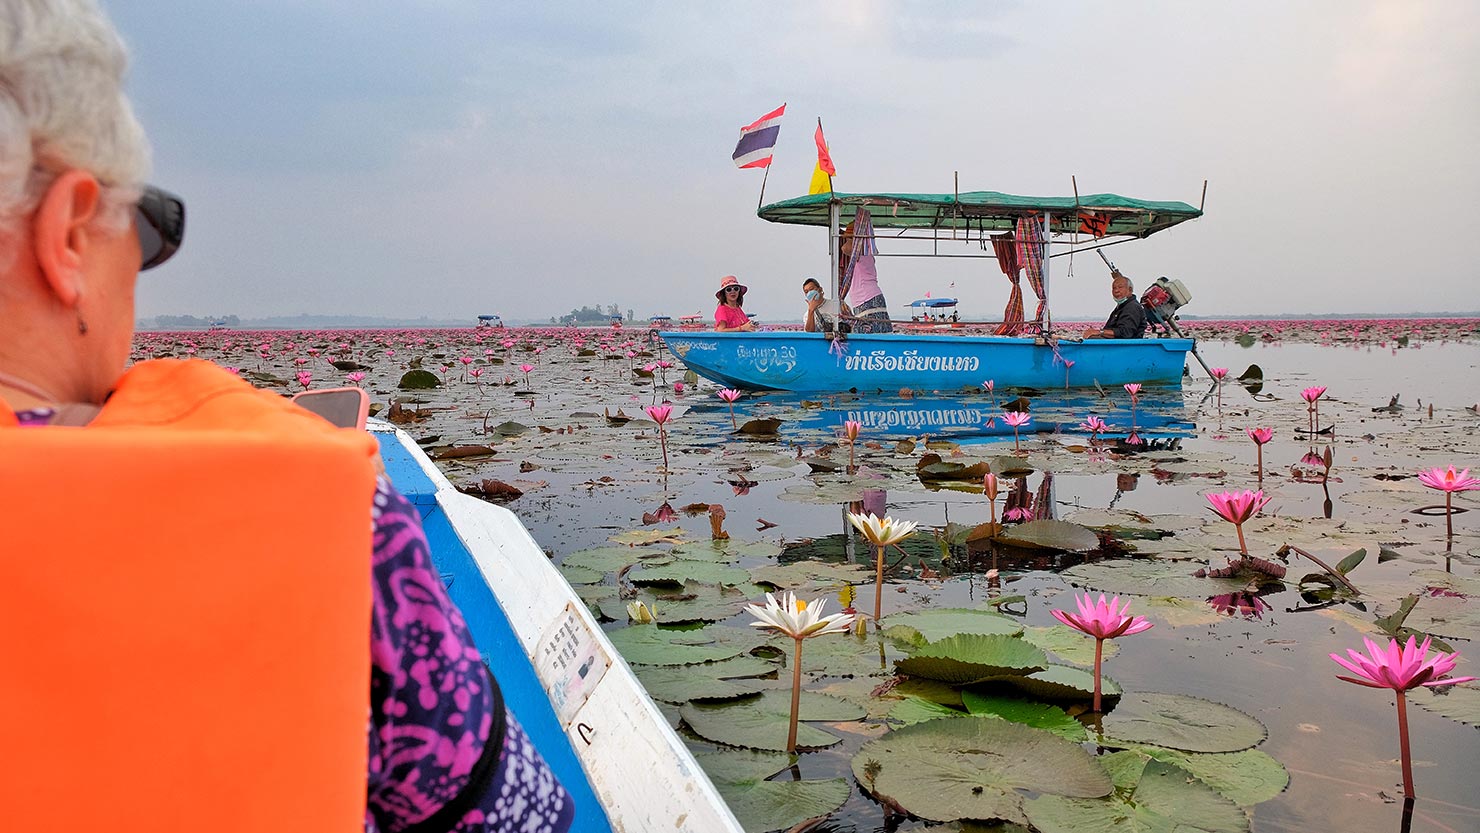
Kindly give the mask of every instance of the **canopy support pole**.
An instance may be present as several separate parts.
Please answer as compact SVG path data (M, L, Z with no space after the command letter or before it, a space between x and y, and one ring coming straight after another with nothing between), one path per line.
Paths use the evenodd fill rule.
M839 229L840 221L840 203L835 199L830 199L828 208L829 226L829 249L831 269L831 286L833 293L832 297L838 301L840 305L844 303L841 294L840 251Z
M1051 248L1051 214L1046 210L1043 215L1044 221L1044 245L1042 261L1043 267L1043 306L1044 312L1043 319L1040 325L1040 333L1048 336L1051 332L1051 317L1048 299L1050 282L1051 260L1049 256Z

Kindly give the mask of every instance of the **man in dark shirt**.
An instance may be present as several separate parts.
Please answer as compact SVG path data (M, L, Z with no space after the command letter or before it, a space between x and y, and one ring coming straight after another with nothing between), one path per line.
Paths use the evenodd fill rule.
M1087 329L1084 333L1084 338L1101 338L1134 339L1142 338L1147 326L1146 314L1140 302L1135 298L1132 283L1129 278L1116 271L1112 273L1112 296L1116 302L1116 306L1102 328Z

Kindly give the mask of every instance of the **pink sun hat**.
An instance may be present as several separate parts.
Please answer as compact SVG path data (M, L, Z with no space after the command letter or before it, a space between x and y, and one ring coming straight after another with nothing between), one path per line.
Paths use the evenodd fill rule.
M716 294L716 299L722 302L725 300L725 290L732 286L738 286L740 293L740 299L743 306L743 300L747 291L747 287L739 282L737 277L733 275L727 275L722 278L720 287Z

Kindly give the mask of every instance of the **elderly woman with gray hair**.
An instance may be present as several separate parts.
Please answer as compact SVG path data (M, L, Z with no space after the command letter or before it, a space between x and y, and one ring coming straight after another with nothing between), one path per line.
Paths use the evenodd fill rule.
M432 564L418 514L374 469L375 442L361 433L339 430L203 361L144 361L128 369L137 274L169 259L183 241L185 211L181 199L147 184L149 147L121 86L127 59L121 40L92 0L6 0L0 7L0 508L0 556L10 593L0 631L0 736L9 751L0 768L0 792L15 830L67 829L69 819L124 830L232 830L565 831L573 822L574 804L510 712ZM320 580L326 564L340 570L338 583Z

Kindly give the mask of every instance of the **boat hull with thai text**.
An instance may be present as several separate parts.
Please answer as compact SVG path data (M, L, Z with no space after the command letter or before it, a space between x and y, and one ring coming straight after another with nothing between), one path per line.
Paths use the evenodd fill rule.
M1145 385L1181 385L1187 353L1194 347L1192 339L1166 338L1114 340L1058 341L1036 338L912 334L852 335L836 340L820 334L799 332L664 332L660 334L668 349L698 375L725 386L746 390L823 391L870 390L953 390L993 381L1000 390L1011 387L1064 388L1120 385L1133 382Z

